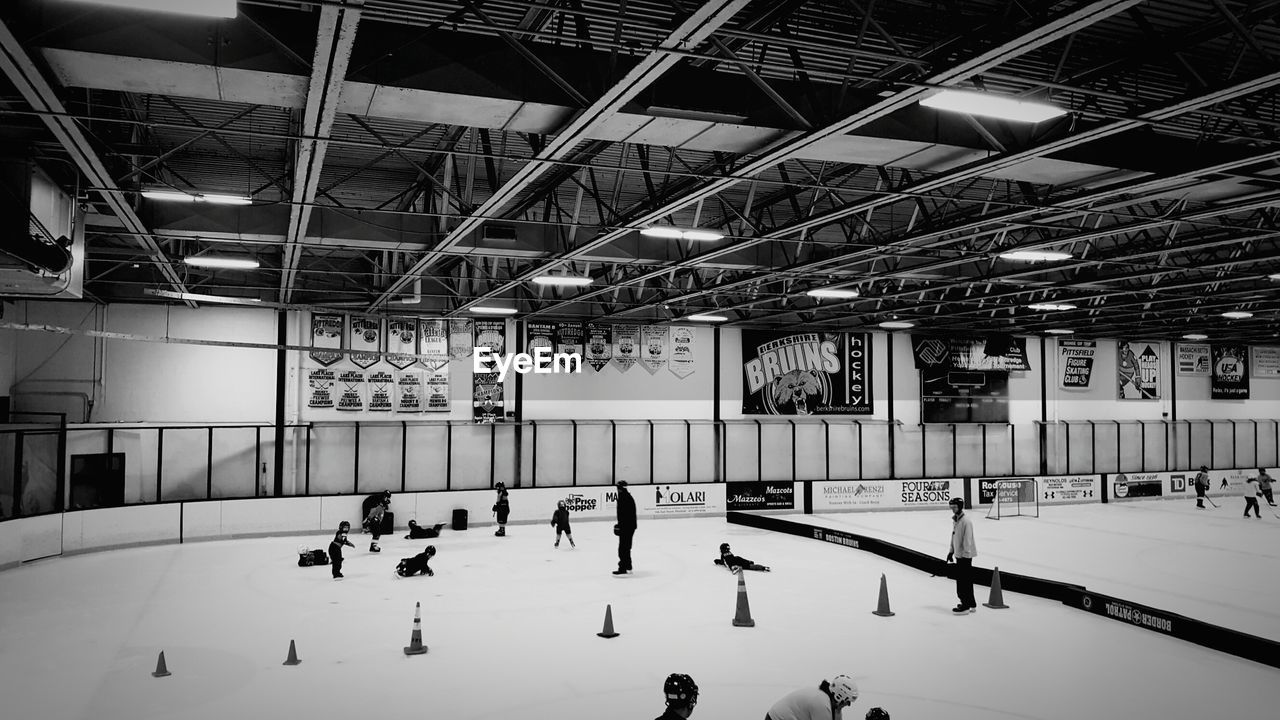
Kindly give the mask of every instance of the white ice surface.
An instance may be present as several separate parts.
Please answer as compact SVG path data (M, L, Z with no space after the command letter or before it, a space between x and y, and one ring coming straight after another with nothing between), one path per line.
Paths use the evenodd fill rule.
M341 582L330 579L329 568L297 568L297 544L327 545L328 536L264 538L132 549L45 560L0 573L0 717L27 720L90 720L411 717L457 720L654 718L662 711L661 682L669 672L691 673L703 691L693 718L759 720L777 697L839 671L855 675L864 694L844 718L858 720L871 706L884 706L896 720L1271 719L1280 716L1280 673L1270 668L1036 598L1005 593L1011 609L954 617L952 584L868 554L806 539L729 525L718 519L643 521L636 536L635 575L614 577L616 543L607 523L575 523L578 549L552 548L554 533L548 526L512 526L506 539L480 527L424 542L385 537L381 555L367 553L367 536L354 536ZM1070 562L1073 546L1043 552L1053 521L1079 524L1171 512L1130 506L1054 509L1039 520L984 522L977 530L984 561L1003 554L1014 544L1040 548L1037 570ZM1218 519L1176 518L1205 545L1218 549L1201 570L1222 575L1222 559L1245 573L1265 555L1273 565L1280 527L1263 527L1234 554L1238 531ZM1160 550L1158 542L1100 531L1099 542L1114 551L1092 573L1128 578L1131 566L1170 571L1186 544ZM940 550L950 525L944 513L831 516L832 522L889 527ZM775 571L745 574L754 628L734 627L737 579L711 562L721 541ZM429 542L436 544L435 577L395 578L393 566ZM426 655L406 657L415 603L421 601ZM873 616L881 573L887 575L894 618ZM608 603L620 638L598 638ZM301 666L283 667L290 639L296 640ZM1276 574L1249 587L1275 598ZM150 677L162 649L172 677ZM1189 596L1203 587L1197 579L1182 590ZM1205 594L1207 605L1220 604L1216 590Z

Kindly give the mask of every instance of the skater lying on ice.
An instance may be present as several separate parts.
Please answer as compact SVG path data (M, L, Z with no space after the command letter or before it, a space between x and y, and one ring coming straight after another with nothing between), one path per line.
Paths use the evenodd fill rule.
M439 537L440 531L444 526L444 523L439 523L429 528L425 528L417 524L416 520L411 519L408 524L409 530L409 534L405 536L405 539L427 539Z
M429 559L436 554L436 548L432 545L428 545L423 552L410 558L404 558L398 564L396 570L397 576L406 577L421 573L429 576L433 576L434 572L428 565Z
M746 570L760 571L769 572L770 568L753 562L748 559L732 554L730 547L728 543L722 543L720 546L720 557L714 560L715 564L723 566L736 573L739 569Z

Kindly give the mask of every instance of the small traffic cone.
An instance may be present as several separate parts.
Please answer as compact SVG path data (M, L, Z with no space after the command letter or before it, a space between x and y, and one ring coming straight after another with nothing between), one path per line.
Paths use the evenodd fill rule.
M160 651L155 671L152 673L153 677L166 677L172 675L167 669L164 652Z
M424 654L428 652L428 647L423 644L422 640L420 618L420 602L415 604L415 615L410 646L403 648L405 655L411 655Z
M733 619L732 624L737 627L755 627L755 622L751 617L745 581L744 572L741 570L738 571L738 582L736 612L735 618Z
M888 596L886 576L882 573L880 584L878 606L877 610L873 611L873 614L883 617L891 617L896 614L891 611Z
M614 631L611 609L611 603L606 608L606 613L602 630L600 633L597 633L598 636L604 638L611 638L616 637L620 634Z
M990 592L989 601L982 604L986 607L993 609L1006 609L1009 607L1003 603L1002 592L999 571L997 566L993 571L992 580L990 588Z
M296 650L295 641L291 639L287 658L283 665L288 666L292 666L300 664L300 660L297 655Z

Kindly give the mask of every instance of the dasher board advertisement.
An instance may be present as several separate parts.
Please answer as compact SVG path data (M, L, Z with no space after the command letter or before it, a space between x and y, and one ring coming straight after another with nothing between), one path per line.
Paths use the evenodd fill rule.
M934 509L947 507L952 497L964 497L963 480L958 478L942 479L900 480L856 480L824 481L812 483L812 503L814 512L889 509Z

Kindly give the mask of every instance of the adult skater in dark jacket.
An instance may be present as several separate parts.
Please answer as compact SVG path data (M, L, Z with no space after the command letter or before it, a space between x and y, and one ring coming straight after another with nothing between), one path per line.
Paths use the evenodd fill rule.
M556 538L554 546L559 547L562 532L568 537L571 547L576 547L572 536L572 532L570 526L569 512L564 501L560 500L557 504L557 508L553 515L551 522L552 526L556 528Z
M626 481L617 481L617 523L615 527L615 531L619 538L618 550L619 568L612 574L621 575L633 570L631 554L633 537L637 528L635 500L628 491Z
M332 575L335 580L344 577L341 571L343 560L342 548L344 545L352 548L356 547L348 540L347 535L351 527L350 523L346 521L341 521L339 528L329 546L329 555L332 561Z
M760 571L769 572L770 568L753 562L743 557L733 554L728 543L722 543L720 546L720 557L714 560L715 564L723 566L736 573L739 569L746 570Z

